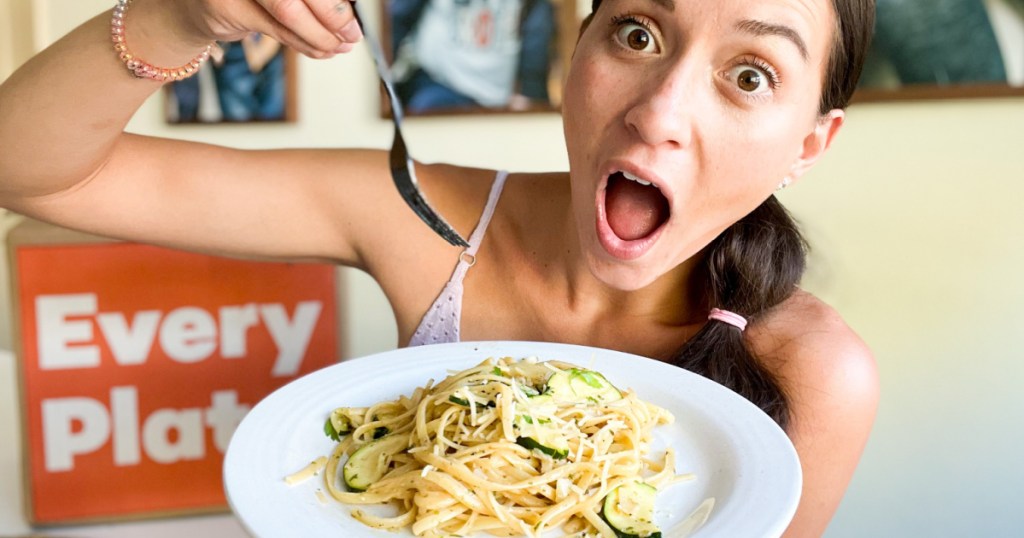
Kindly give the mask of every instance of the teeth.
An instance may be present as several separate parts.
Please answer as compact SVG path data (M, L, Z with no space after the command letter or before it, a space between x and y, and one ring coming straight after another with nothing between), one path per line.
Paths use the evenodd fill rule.
M627 172L622 171L622 174L625 178L638 183L645 186L650 186L653 184L650 182L642 179Z

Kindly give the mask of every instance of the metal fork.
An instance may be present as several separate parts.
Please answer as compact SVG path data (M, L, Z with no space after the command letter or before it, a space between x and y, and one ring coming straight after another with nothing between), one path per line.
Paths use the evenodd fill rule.
M391 175L399 193L413 211L440 236L452 245L464 247L470 246L429 204L419 188L415 173L414 166L401 131L401 123L403 116L401 104L394 89L389 69L380 44L367 29L362 19L359 6L362 2L352 1L354 17L361 28L365 40L371 51L381 83L389 100L394 128L394 137L389 155Z

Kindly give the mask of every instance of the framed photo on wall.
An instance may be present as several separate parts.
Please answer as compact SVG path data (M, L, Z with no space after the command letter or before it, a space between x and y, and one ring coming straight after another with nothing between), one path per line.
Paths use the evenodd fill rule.
M252 122L293 122L296 117L295 97L296 93L296 53L268 36L254 33L237 42L223 42L211 53L211 57L195 76L166 85L166 117L169 124L206 124Z
M856 100L863 101L981 97L1024 95L1024 0L877 0L877 14L874 41L865 66Z
M580 20L576 13L575 0L382 0L384 8L382 39L398 95L406 115L538 112L559 110L561 104L562 86L579 28ZM386 100L382 100L382 114L390 114Z

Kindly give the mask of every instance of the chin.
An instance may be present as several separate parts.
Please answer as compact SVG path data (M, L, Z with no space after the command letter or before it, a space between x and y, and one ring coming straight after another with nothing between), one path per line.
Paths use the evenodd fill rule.
M647 287L673 268L672 264L659 263L658 254L654 249L646 249L638 256L624 256L620 253L610 252L606 245L607 241L601 238L600 226L594 226L594 214L588 214L579 219L578 238L580 247L588 269L592 276L607 287L621 291L635 291Z
M613 289L627 292L641 290L654 282L665 273L658 270L650 264L641 262L624 262L620 260L611 259L605 254L595 254L594 249L588 249L586 256L588 268L593 277L605 285Z

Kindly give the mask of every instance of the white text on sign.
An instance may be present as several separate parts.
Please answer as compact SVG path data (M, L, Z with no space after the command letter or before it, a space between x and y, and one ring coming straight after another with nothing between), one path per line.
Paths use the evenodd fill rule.
M290 376L298 372L323 306L320 301L303 301L298 303L290 320L285 305L278 303L223 306L218 309L217 316L202 308L187 306L168 311L148 310L136 312L130 320L121 312L99 312L96 293L41 295L35 299L40 369L51 370L98 367L100 363L100 349L95 343L94 326L90 318L94 319L116 362L121 365L145 364L156 341L168 357L180 363L195 363L208 358L219 350L221 358L229 359L246 357L246 333L262 321L277 348L277 354L271 374L278 377Z
M42 406L44 432L45 469L50 472L72 471L75 456L91 453L106 445L113 438L113 459L116 466L139 465L143 453L152 460L163 464L202 459L206 457L205 427L212 429L214 447L222 454L226 449L231 435L251 406L238 403L237 392L230 390L213 392L209 408L158 409L140 422L137 388L129 386L111 388L109 407L102 401L85 397L54 398L43 401Z

